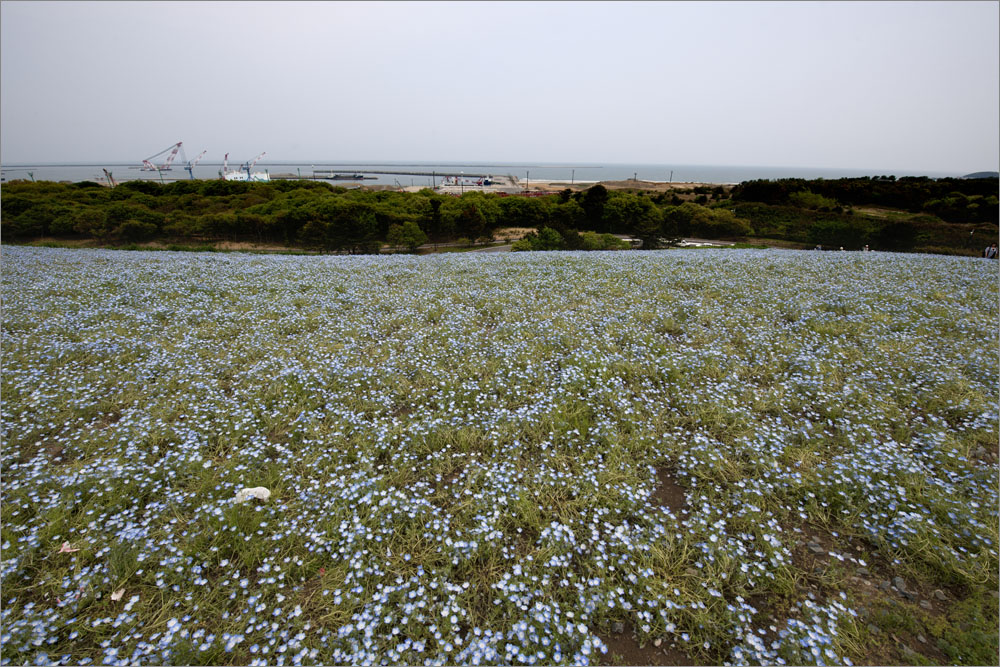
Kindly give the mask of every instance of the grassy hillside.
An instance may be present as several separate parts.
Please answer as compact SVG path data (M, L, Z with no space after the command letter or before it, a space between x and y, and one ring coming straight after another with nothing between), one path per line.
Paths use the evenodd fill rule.
M194 664L621 664L997 664L998 387L996 265L987 260L940 256L740 250L367 257L264 256L7 247L3 275L2 617L0 659L13 663ZM241 501L241 490L262 488L270 495Z

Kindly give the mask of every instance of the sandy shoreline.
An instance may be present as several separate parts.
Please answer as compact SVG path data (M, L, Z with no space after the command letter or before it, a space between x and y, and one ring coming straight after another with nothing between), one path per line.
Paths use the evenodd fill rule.
M699 182L674 182L631 180L610 181L576 180L572 182L563 180L532 180L527 182L527 192L559 192L566 189L581 191L599 184L610 190L638 190L661 193L674 192L681 194L688 194L696 188L706 187L711 188L721 187L727 190L736 185L731 183L722 184ZM474 185L439 187L437 191L449 194L455 194L466 191L479 190L486 192L496 192L519 193L524 191L525 182L518 179L513 184L495 187L478 187ZM428 186L405 186L402 191L417 192Z
M719 184L699 182L672 182L633 180L629 179L618 181L576 181L572 183L565 181L530 181L528 191L558 191L568 188L576 190L586 189L598 183L609 189L629 189L662 192L666 192L678 190L685 191L700 187L720 187L729 188L734 184Z

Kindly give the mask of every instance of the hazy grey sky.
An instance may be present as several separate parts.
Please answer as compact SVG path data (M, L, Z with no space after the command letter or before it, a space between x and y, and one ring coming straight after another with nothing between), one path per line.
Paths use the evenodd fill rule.
M219 161L225 151L240 162L266 149L269 160L460 160L651 163L906 169L962 172L997 169L1000 162L1000 55L998 2L497 2L244 2L32 2L5 0L0 5L0 151L3 162L140 160L181 139L190 158L207 148L206 161Z

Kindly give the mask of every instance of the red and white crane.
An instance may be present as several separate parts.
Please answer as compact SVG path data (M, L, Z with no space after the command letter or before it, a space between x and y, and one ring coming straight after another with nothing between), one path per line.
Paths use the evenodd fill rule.
M257 182L268 182L270 178L267 172L251 172L252 168L267 154L263 152L252 160L244 163L237 169L229 172L228 165L228 153L225 154L222 175L225 180L232 181Z
M188 171L190 178L193 179L193 169L204 156L208 152L205 150L193 160L188 162L187 163L184 168Z
M179 151L182 151L182 142L178 142L165 149L143 160L141 169L145 171L171 171L171 166ZM168 152L170 153L165 162L161 165L154 164L153 161Z
M249 163L246 169L249 175L251 169L256 165L256 163L266 155L266 152L262 152Z

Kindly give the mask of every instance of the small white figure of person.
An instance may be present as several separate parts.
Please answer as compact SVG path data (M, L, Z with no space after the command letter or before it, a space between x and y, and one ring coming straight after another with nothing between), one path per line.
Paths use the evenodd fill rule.
M997 243L993 243L983 251L983 257L990 259L998 259L998 250Z

